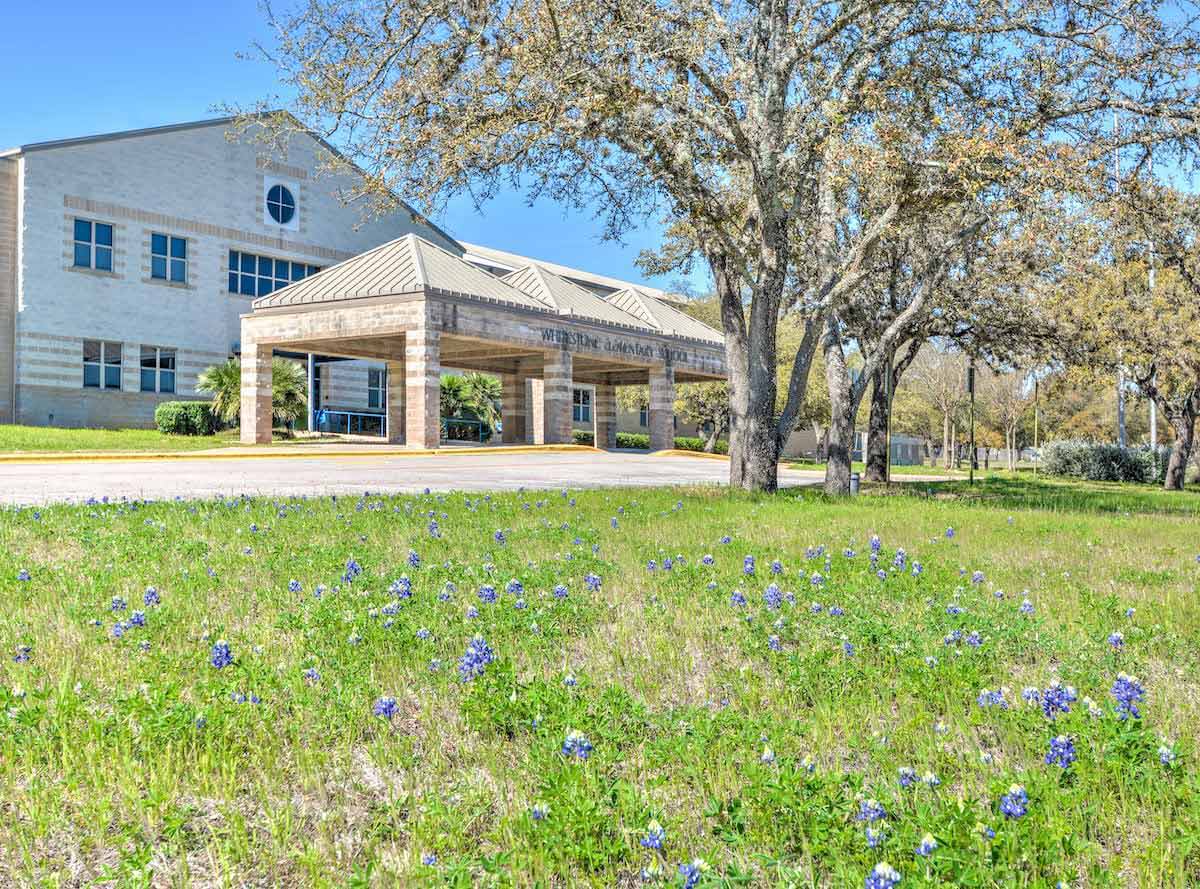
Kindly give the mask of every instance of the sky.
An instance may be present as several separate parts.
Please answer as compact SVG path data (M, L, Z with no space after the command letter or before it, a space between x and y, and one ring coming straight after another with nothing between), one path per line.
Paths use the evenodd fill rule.
M5 11L5 26L0 33L0 147L196 120L219 115L222 106L248 106L282 96L272 66L250 58L255 41L268 41L271 35L256 0L213 0L167 4L130 0L102 3L61 0L56 3L10 3ZM529 206L521 194L505 193L484 207L481 216L467 199L456 200L436 222L456 238L657 287L670 288L672 278L647 278L633 263L640 251L658 246L659 226L655 219L626 234L621 243L600 241L602 225L588 213L569 213L549 200ZM696 273L691 285L703 291L707 283Z

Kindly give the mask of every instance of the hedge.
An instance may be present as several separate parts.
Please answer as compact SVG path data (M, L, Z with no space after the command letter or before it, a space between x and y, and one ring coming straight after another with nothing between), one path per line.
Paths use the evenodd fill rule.
M161 403L156 407L154 416L157 429L164 434L177 435L211 435L216 431L217 423L209 402L193 401L171 401Z
M1048 475L1098 481L1112 481L1146 483L1163 480L1169 451L1160 447L1156 466L1155 455L1148 447L1122 448L1113 444L1073 440L1061 440L1048 443L1043 450L1041 467Z

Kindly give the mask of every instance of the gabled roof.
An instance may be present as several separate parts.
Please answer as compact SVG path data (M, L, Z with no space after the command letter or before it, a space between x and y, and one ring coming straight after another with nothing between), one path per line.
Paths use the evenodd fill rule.
M630 287L606 297L609 303L636 317L649 326L663 333L722 344L724 340L722 334L713 328L636 288Z
M519 270L532 265L537 265L559 276L584 287L591 287L610 293L634 286L630 282L547 261L541 260L486 246L459 241L469 259L508 272ZM643 291L656 298L673 302L681 302L680 298L663 290L643 285L636 285Z
M552 272L537 264L510 273L501 279L548 306L560 314L590 318L649 331L655 330L639 318L624 311L593 293Z
M530 308L547 309L544 304L507 283L414 234L409 234L327 268L321 272L254 301L253 309L306 305L364 298L436 291L462 294Z

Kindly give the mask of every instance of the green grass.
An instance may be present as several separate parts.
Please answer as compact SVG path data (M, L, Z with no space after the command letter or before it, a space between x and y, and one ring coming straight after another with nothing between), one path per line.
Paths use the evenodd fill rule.
M178 436L166 435L153 429L73 429L11 425L0 425L0 453L110 451L184 451L220 447L239 443L236 430L209 436Z
M708 489L546 493L62 506L0 514L0 885L635 886L644 867L676 886L678 864L700 856L710 867L701 885L855 887L878 861L889 860L909 886L1040 887L1185 887L1200 884L1200 809L1195 725L1200 724L1200 539L1182 498L989 482L970 493L959 484L831 503L810 491L757 499ZM1071 711L1050 723L1020 692L1059 680L1079 690ZM1139 719L1118 720L1110 690L1119 671L1137 674L1146 688ZM473 681L460 682L456 665L475 634L484 636L496 656ZM887 808L882 847L870 849L857 814L868 797ZM1079 758L1067 771L1043 762L1050 738L1071 734ZM1006 820L998 803L1014 782L1028 791L1028 815ZM881 536L880 567L891 566L903 547L906 569L878 580L868 561L871 534ZM561 754L568 732L582 732L594 747L585 761ZM939 785L900 789L899 767L937 775ZM795 599L769 610L763 591L774 578ZM227 639L235 661L220 670L209 664L213 644ZM640 845L652 819L666 829L661 853ZM1002 688L1009 707L979 707L979 690ZM928 860L913 853L926 831L939 843ZM397 701L391 719L371 713L381 696ZM388 591L400 575L411 577L411 598ZM350 558L363 569L351 585L340 579ZM142 609L143 591L153 584L162 604ZM484 583L499 588L494 605L475 595ZM146 625L112 630L144 609ZM1125 634L1121 651L1105 641L1114 630Z

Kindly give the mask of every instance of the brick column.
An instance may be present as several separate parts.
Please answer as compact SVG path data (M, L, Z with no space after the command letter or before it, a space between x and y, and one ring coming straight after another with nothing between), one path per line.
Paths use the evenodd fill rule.
M572 430L572 383L573 363L571 353L564 351L546 352L543 371L543 386L544 444L572 443L573 439Z
M595 443L596 447L609 449L616 448L617 419L616 387L608 383L598 383L595 387L593 411L595 419Z
M272 347L243 342L240 362L241 373L240 439L243 444L259 444L270 443L272 438Z
M397 359L388 361L386 367L386 398L387 440L389 444L402 444L405 440L406 428L405 399L407 382L406 375L406 362L403 356Z
M526 442L530 444L544 444L544 384L542 379L532 377L526 380L526 401L527 407L526 430Z
M669 366L653 368L649 371L649 403L648 420L650 447L652 451L672 448L674 444L674 406L675 392L673 368Z
M440 441L440 339L437 331L425 329L410 331L406 334L405 363L405 403L406 431L405 444L412 448L438 448Z
M500 374L502 392L501 396L502 442L506 444L526 444L527 426L527 410L526 379L522 374Z

